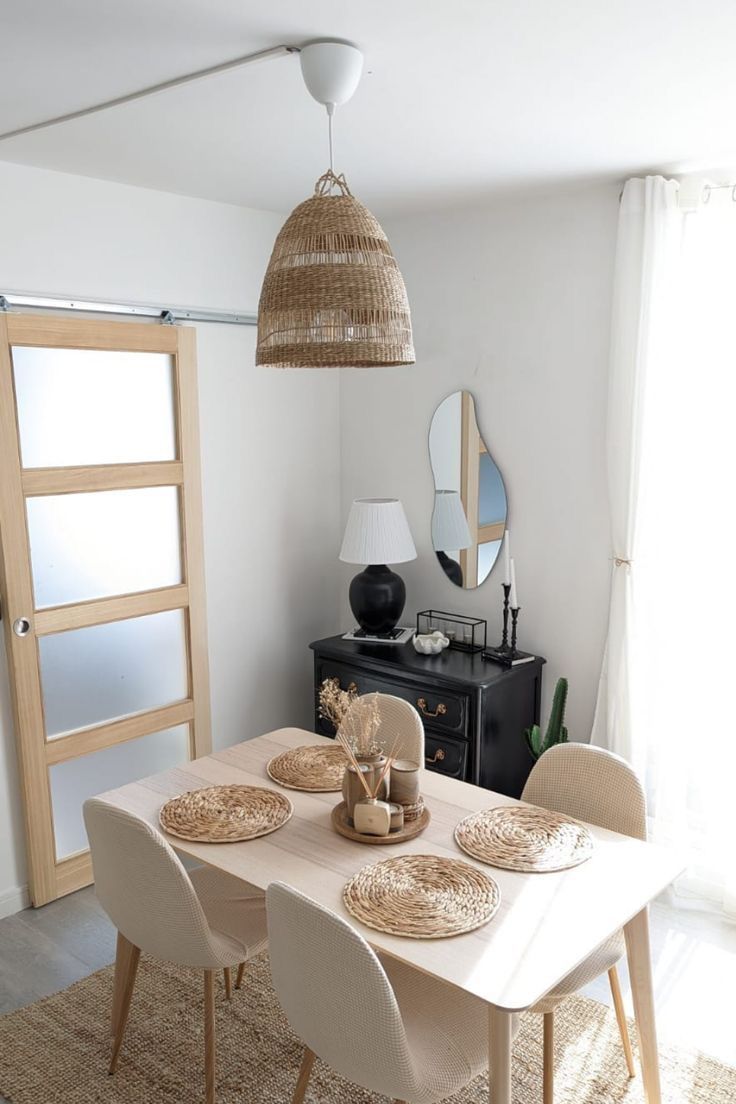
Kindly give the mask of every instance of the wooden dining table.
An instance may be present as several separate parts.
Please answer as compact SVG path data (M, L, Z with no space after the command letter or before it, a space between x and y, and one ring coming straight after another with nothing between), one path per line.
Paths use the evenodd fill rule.
M454 828L465 815L485 808L518 804L515 799L425 770L421 786L432 820L422 835L392 846L367 846L337 834L331 824L331 813L340 795L284 790L267 776L266 763L284 750L306 744L332 745L332 741L300 729L286 727L100 795L103 799L158 826L160 809L167 800L186 791L223 783L267 786L287 794L294 806L293 817L276 832L250 841L219 844L191 842L167 836L177 851L264 889L275 880L287 883L347 920L377 950L481 999L489 1009L489 1099L492 1104L512 1104L511 1063L513 1014L530 1009L617 930L624 930L647 1104L661 1103L647 905L682 871L680 858L669 850L589 825L595 839L594 855L580 866L558 873L521 873L495 869L469 858L454 842ZM343 886L363 866L397 854L427 854L464 859L493 876L501 889L501 905L490 923L468 934L429 940L397 937L366 928L347 913L342 900Z

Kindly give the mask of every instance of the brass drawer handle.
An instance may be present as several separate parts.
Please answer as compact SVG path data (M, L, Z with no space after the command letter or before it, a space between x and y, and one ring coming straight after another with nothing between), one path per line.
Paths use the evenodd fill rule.
M433 712L428 709L427 702L423 697L416 700L418 708L424 716L433 718L439 716L444 716L447 712L447 708L445 704L441 702L438 704L436 710Z
M428 764L432 764L443 761L445 758L445 753L442 747L438 748L433 757L425 757L425 762Z

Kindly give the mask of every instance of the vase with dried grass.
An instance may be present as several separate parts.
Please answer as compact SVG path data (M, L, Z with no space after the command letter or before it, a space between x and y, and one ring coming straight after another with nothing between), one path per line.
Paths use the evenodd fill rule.
M345 745L349 760L343 781L342 792L351 822L355 803L366 796L366 786L370 794L381 800L387 800L389 787L389 775L386 755L377 739L380 717L377 693L359 696L354 686L342 691L337 677L323 680L320 690L320 716L330 721L335 729L338 740Z
M378 697L375 693L358 698L348 709L343 717L337 735L347 742L355 757L356 764L348 763L343 782L343 795L348 808L348 816L352 821L355 802L365 797L363 782L358 775L359 768L373 797L381 801L387 800L389 789L388 760L376 738L380 723L380 715L378 705Z

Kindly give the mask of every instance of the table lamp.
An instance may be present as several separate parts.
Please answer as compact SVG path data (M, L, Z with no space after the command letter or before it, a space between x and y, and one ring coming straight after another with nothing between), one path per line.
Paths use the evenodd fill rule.
M403 612L406 594L404 581L386 565L405 562L416 559L416 550L402 504L398 499L357 499L352 504L339 557L342 562L368 565L351 580L349 591L350 606L363 635L390 638Z
M458 586L463 587L463 578L461 566L457 561L447 555L447 551L458 551L471 547L473 542L459 492L452 490L436 490L435 495L435 505L432 520L432 542L438 560L449 579Z

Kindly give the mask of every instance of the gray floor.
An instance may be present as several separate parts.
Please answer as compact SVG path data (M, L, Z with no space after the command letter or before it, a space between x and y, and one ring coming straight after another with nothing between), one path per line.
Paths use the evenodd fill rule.
M113 961L115 952L115 931L97 903L91 887L51 903L40 909L29 909L0 921L0 1014L13 1010L67 986Z
M655 995L660 1036L707 1053L730 1065L736 1065L736 1036L733 1030L732 992L736 991L736 926L705 913L686 912L657 901L650 911ZM0 1015L64 988L113 961L116 935L90 887L37 910L30 909L0 921ZM588 996L611 1003L605 975L585 991ZM631 1000L624 963L621 972L625 999L631 1015Z
M0 1015L21 1007L63 988L112 962L115 954L115 931L97 903L94 892L90 887L36 910L30 909L0 920ZM0 1104L7 1104L5 1098L0 1095Z

